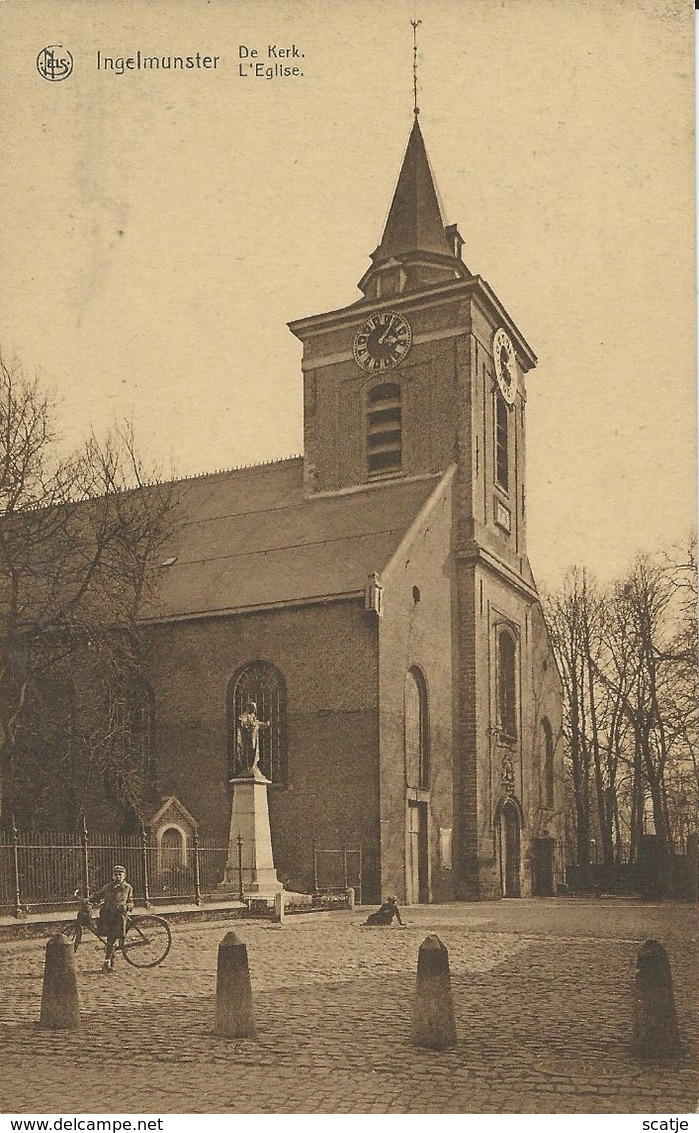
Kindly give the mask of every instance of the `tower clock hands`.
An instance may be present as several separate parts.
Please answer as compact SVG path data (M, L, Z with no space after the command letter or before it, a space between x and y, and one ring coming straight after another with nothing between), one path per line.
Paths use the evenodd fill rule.
M353 349L356 362L363 369L370 373L395 367L403 360L411 345L411 328L406 319L395 311L375 312L369 316L359 329L355 337Z
M393 323L396 316L391 313L388 325L381 336L379 337L378 342L379 345L383 344L386 340ZM395 336L393 336L393 340L395 343Z

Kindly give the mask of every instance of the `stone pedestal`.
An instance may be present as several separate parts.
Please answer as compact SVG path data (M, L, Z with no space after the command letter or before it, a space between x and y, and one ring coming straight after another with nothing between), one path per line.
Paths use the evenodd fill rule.
M242 877L242 888L244 896L274 899L275 894L283 892L283 886L277 877L273 857L269 819L267 789L270 781L255 767L232 780L233 797L227 861L221 889L231 892L240 892L239 855L239 838L241 839Z

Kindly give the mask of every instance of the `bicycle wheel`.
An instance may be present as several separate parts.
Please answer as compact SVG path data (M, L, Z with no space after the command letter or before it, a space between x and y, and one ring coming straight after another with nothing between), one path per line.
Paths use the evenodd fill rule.
M147 968L156 966L164 961L171 947L171 930L168 922L161 917L150 915L140 915L130 920L122 947L124 958L131 965L140 968Z
M73 943L73 948L76 953L77 951L82 939L82 926L76 921L71 923L68 927L64 928L62 934Z

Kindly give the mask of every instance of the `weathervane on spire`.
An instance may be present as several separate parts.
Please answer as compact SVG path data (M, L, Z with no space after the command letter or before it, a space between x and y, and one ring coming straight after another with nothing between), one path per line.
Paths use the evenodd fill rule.
M413 29L413 78L414 100L414 115L417 116L420 112L417 103L417 27L421 24L422 20L412 20L411 25Z

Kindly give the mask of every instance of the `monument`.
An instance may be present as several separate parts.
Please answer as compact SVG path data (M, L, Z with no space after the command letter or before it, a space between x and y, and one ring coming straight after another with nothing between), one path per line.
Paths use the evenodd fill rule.
M222 888L240 891L244 897L273 898L284 890L277 876L273 858L267 791L270 781L260 770L260 729L269 727L269 723L257 719L257 707L254 701L249 701L238 720L236 748L239 763L243 769L231 780L233 795L227 859Z

